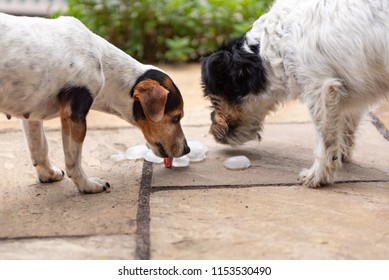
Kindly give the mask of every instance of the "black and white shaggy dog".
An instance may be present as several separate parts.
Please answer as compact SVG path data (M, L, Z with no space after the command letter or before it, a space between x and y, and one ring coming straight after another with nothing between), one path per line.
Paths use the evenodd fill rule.
M350 159L354 143L355 132L363 114L375 103L389 98L389 0L278 0L268 13L259 18L244 36L203 59L202 66L202 79L204 95L211 100L213 107L211 131L217 141L224 144L238 145L258 137L265 116L279 105L293 99L300 99L306 104L310 112L316 130L315 161L311 169L304 169L300 175L305 186L316 187L332 181L337 170L341 168L343 161Z

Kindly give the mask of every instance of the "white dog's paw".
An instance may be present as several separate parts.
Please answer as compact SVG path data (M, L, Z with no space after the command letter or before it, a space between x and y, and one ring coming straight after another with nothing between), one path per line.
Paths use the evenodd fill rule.
M310 169L303 169L300 173L300 179L302 182L303 186L310 188L317 188L324 185L328 184L332 182L336 174L334 170L336 169L332 166L327 168L319 168L323 166L314 164Z
M303 169L300 173L300 179L302 182L303 186L310 188L317 188L321 186L320 179L319 181L316 175L315 176L315 171L312 167L311 169Z
M78 187L79 191L83 193L88 194L100 193L106 191L106 192L110 192L111 190L110 184L104 180L103 180L99 178L89 178L81 185L82 184L78 185Z
M59 181L63 179L65 173L64 172L64 171L59 168L55 167L45 168L41 168L38 166L35 168L37 169L38 177L41 183L49 183Z

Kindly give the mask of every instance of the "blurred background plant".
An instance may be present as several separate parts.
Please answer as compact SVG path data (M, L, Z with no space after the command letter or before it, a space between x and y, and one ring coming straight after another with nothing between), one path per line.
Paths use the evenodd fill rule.
M160 62L184 62L197 61L203 55L214 50L220 45L231 38L240 36L249 29L255 20L267 10L273 0L68 0L68 9L66 14L77 17L92 30L135 58L144 62L153 63Z

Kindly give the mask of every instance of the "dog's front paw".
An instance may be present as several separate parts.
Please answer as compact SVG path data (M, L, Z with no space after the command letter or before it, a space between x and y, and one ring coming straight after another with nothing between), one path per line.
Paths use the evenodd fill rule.
M37 174L38 172L38 177L41 183L50 183L62 180L64 176L64 171L59 168L55 167L45 168L40 168L40 166L36 166Z
M332 182L335 175L334 170L335 170L333 166L328 167L326 168L319 164L315 163L310 169L303 169L300 173L300 178L304 186L310 188L317 188Z
M84 184L78 186L79 191L85 194L91 194L100 193L104 191L109 192L110 192L111 188L109 183L99 178L90 178L86 180Z
M321 186L321 184L319 180L317 180L317 176L315 176L315 171L312 167L311 169L303 169L300 173L300 179L302 182L303 186L310 188L317 188Z

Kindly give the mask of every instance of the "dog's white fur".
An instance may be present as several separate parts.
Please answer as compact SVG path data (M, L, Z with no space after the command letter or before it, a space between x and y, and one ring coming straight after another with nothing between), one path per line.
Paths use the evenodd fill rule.
M51 165L48 156L48 148L41 121L60 116L60 105L58 101L58 92L66 86L83 86L87 85L94 100L91 108L97 110L114 114L135 125L132 108L133 100L129 93L137 78L148 69L157 69L156 67L142 64L129 56L89 30L77 19L70 17L61 17L54 20L26 17L16 17L0 13L0 111L8 115L23 118L23 125L32 160L40 180L44 182L61 180L64 174L60 169ZM67 173L72 179L81 192L93 193L100 192L109 187L108 183L98 178L87 178L81 166L81 158L82 142L76 141L63 131L63 141Z
M301 99L309 109L316 130L315 161L313 166L300 174L305 185L309 187L315 187L331 182L334 178L336 172L342 165L342 160L350 159L354 142L355 132L362 116L371 106L381 100L388 99L389 93L389 0L278 0L267 14L260 17L246 35L245 51L252 52L248 46L260 44L260 55L266 71L268 82L266 92L256 95L245 96L244 110L261 122L269 111L275 110L277 105L292 99Z

